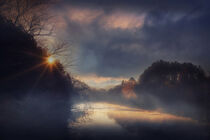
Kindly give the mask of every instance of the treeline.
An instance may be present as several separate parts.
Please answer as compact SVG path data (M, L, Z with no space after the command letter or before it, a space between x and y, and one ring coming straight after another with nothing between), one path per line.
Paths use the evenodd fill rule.
M203 69L199 66L194 65L191 63L189 63L167 62L161 60L154 63L144 71L142 75L140 76L137 84L135 88L136 92L140 94L146 90L148 93L158 97L167 102L171 102L179 100L180 101L184 101L193 103L201 105L204 104L208 104L207 98L208 99L210 99L209 93L210 89L210 79L205 73Z
M169 62L161 60L155 62L150 66L140 75L138 80L136 81L132 78L128 81L123 81L121 85L116 86L108 91L109 96L113 96L112 100L119 102L122 102L132 105L140 107L146 109L161 109L166 112L172 113L178 115L187 116L201 121L208 122L210 121L210 114L209 110L210 104L209 102L210 98L210 78L200 66L197 66L190 63Z

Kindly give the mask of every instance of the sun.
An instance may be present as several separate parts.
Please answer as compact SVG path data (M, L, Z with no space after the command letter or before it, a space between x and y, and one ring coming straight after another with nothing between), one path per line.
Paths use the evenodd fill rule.
M55 58L51 56L50 55L47 59L47 63L49 64L53 64L55 62Z

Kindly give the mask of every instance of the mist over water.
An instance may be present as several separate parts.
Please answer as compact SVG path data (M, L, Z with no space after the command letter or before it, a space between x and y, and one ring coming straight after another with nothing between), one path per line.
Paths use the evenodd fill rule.
M134 140L210 140L210 67L209 63L210 57L210 31L210 10L208 0L165 0L159 1L153 0L33 0L0 0L0 140Z
M204 139L208 136L208 132L206 128L210 126L206 125L189 117L184 117L162 112L159 110L148 110L115 104L113 104L106 102L84 102L76 104L72 107L71 111L75 119L69 121L69 128L73 133L76 137L81 139L87 137L91 139L113 139L117 138L126 139L130 138L137 139L141 138L146 139L160 138L181 139Z

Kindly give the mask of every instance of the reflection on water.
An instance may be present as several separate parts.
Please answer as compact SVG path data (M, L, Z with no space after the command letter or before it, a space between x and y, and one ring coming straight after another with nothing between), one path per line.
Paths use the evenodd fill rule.
M121 129L121 126L116 122L119 121L123 121L127 123L142 122L156 123L173 122L188 122L193 123L197 122L191 119L192 118L183 117L165 113L163 113L159 111L150 111L137 108L133 108L131 107L114 104L111 104L103 102L88 102L90 103L85 103L77 104L74 106L72 110L73 114L79 113L83 112L83 114L78 116L75 121L69 123L69 127L78 128L96 128L94 127L100 128L105 127L117 129Z

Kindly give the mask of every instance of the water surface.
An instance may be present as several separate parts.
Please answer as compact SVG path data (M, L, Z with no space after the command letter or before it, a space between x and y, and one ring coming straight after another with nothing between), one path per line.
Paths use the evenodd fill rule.
M202 132L202 127L199 126L199 122L189 117L180 116L171 114L161 111L161 109L157 110L146 110L139 108L115 104L104 102L87 102L83 103L75 104L72 109L73 115L75 118L74 120L69 122L69 128L73 131L81 136L89 137L92 139L97 139L106 137L113 138L119 137L124 138L147 138L160 137L160 138L168 136L176 138L176 137L181 138L192 138L200 137L200 132L197 131L198 127ZM196 133L193 132L196 131Z

